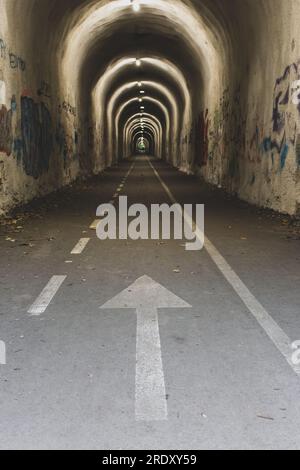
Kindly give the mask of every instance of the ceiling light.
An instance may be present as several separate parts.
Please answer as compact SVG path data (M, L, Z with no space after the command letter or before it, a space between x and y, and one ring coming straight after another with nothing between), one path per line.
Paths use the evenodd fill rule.
M139 12L141 8L141 7L138 1L136 0L131 0L131 4L134 11L135 12Z
M136 66L139 67L141 66L141 60L140 59L136 59Z
M144 94L146 92L142 90L141 89L140 94Z

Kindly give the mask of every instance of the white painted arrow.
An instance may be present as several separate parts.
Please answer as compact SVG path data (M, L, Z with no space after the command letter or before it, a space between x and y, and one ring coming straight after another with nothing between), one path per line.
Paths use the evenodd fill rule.
M166 420L168 416L165 385L163 370L160 339L157 308L190 308L190 305L147 276L142 276L131 285L101 307L103 309L121 309L125 308L136 309L137 315L136 365L135 415L138 421L159 421Z

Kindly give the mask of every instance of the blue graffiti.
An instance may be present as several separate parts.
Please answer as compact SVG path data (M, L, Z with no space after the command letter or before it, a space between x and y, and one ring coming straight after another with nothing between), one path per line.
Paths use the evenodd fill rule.
M286 160L289 152L289 148L287 144L286 143L281 151L280 156L280 161L281 171L285 166Z
M17 104L16 97L14 94L11 99L11 108L12 112L15 112L17 109Z
M264 153L272 152L271 156L272 160L272 164L274 164L274 150L279 155L280 159L280 166L281 170L283 170L285 166L286 160L288 156L289 151L289 147L286 141L286 138L285 133L282 140L279 144L276 140L273 140L269 137L264 139L261 145L261 148Z
M14 154L17 158L17 162L21 164L23 152L23 144L22 139L18 138L15 138L13 144L13 152Z

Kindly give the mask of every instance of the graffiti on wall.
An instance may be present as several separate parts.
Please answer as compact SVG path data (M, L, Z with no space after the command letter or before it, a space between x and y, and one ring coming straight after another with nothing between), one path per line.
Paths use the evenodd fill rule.
M260 164L266 156L270 158L271 164L268 168L279 172L283 171L289 158L293 156L300 167L300 61L287 66L284 73L275 80L273 91L273 105L270 114L270 127L267 131L264 125L260 123L262 117L257 113L253 119L251 132L247 132L251 125L247 113L243 111L241 88L237 87L235 91L225 90L219 104L208 120L208 135L209 139L208 160L211 164L214 174L217 167L217 160L221 158L226 163L228 170L227 174L235 183L240 174L240 156L246 154L250 163ZM205 164L206 160L203 150L205 140L206 124L204 113L201 121L199 120L200 133L202 137L200 142L195 145L198 150L202 145L200 164ZM255 173L248 183L254 185L255 180Z
M12 121L13 113L16 109L15 104L15 96L12 97L11 102L11 109L8 109L6 105L6 85L4 81L0 79L0 152L4 153L8 156L10 156L12 152L12 145L13 141L12 132Z
M2 38L0 38L0 58L2 59L6 59L6 44Z
M246 125L246 121L242 110L241 97L241 87L237 86L235 90L225 89L219 103L209 121L207 112L202 126L205 134L209 134L205 138L207 143L208 153L207 161L220 161L220 157L224 161L228 161L228 174L231 179L236 178L239 174L239 158L241 153L245 151L246 143L245 135Z
M21 123L23 167L27 175L32 176L36 178L49 169L49 163L53 147L52 124L50 112L44 103L36 103L31 97L25 96L21 96Z
M200 166L206 166L208 159L208 135L210 122L209 119L208 109L207 109L201 113L200 113L194 125L195 129L195 145L196 163Z
M58 146L60 155L63 157L64 164L64 168L66 169L71 160L78 158L78 154L79 134L76 128L69 129L67 130L63 124L59 121L56 131L56 142Z
M24 60L19 56L13 53L9 53L9 59L10 67L13 69L18 69L22 71L25 71L26 67L26 64Z
M8 110L5 105L2 105L0 109L0 152L4 153L8 156L10 156L12 151L12 145L13 141L12 132L12 110Z
M43 80L42 80L39 87L37 91L37 95L41 97L51 98L51 85L47 82Z
M26 63L23 58L14 52L10 51L5 41L1 38L0 39L0 58L5 61L7 59L10 66L12 70L19 70L23 72L25 71L26 67Z
M297 155L297 147L299 127L300 107L300 62L289 65L284 72L275 82L273 97L272 126L270 135L265 137L261 145L262 152L271 156L272 163L279 159L280 170L283 170L287 159L291 149L295 149L297 162L299 162Z
M239 168L240 156L244 154L245 150L246 140L246 120L242 109L241 98L241 89L239 85L235 91L233 99L233 106L230 111L231 115L232 125L230 128L229 145L229 152L231 156L229 163L229 167L230 175L232 178L239 173Z

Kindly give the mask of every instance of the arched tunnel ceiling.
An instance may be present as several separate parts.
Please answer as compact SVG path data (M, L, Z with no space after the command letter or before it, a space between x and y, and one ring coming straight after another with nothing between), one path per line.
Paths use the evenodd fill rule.
M261 193L267 204L270 198L274 199L271 189L265 192L261 187L248 188L254 180L259 187L263 185L262 177L256 178L258 171L247 168L247 164L257 160L253 146L253 121L260 120L260 129L274 146L272 116L273 84L296 59L297 44L293 38L295 27L285 33L286 20L293 22L293 14L297 9L297 0L290 0L291 5L289 17L285 11L283 0L100 0L2 0L2 28L18 51L30 60L30 65L19 82L20 94L39 101L39 84L44 80L52 84L53 93L47 104L55 129L49 139L53 138L54 142L47 152L45 163L34 163L31 154L23 165L26 175L36 178L48 171L51 151L58 145L59 149L54 157L55 177L61 182L74 179L77 173L98 172L121 156L120 150L128 147L126 121L138 111L136 105L129 106L119 115L119 106L134 95L127 93L125 85L137 81L153 83L153 87L149 87L149 98L157 100L165 111L152 104L149 109L161 122L160 143L169 162L186 172L198 171L213 184L222 185L234 193L247 188L245 197L253 200ZM274 61L268 54L268 49L280 50L284 35L291 35L286 39L287 48ZM266 83L271 84L269 93L264 96L263 89ZM113 97L122 90L121 95L113 103ZM166 93L159 93L158 86L165 88ZM9 23L14 24L13 33L9 31ZM139 11L134 11L133 4L139 4ZM59 154L63 154L63 163L58 162ZM278 151L281 160L287 158ZM135 63L136 59L141 61L139 67ZM243 153L249 155L242 161ZM66 113L60 112L64 105Z
M108 113L112 118L112 122L114 122L116 109L124 103L133 100L136 108L136 112L147 112L149 107L149 103L153 103L155 100L163 105L168 112L171 121L173 122L176 130L180 124L178 117L179 111L176 105L176 102L173 96L166 90L158 84L148 82L144 82L143 88L146 92L143 98L137 98L137 89L136 84L134 81L129 87L125 85L126 89L121 89L117 100L112 105L108 107ZM130 109L131 112L132 107ZM126 107L124 111L126 111Z
M113 34L113 27L120 28L119 42L121 49L117 52L117 46L113 46L112 54L115 58L124 54L123 45L123 38L128 47L132 43L132 50L143 52L143 44L136 45L136 34L147 46L147 36L157 33L166 38L173 38L178 22L182 28L185 22L187 28L191 28L191 35L195 32L187 18L186 14L201 25L208 38L202 38L202 55L204 59L211 56L205 48L210 47L238 55L240 60L246 56L245 50L249 48L249 35L253 42L258 42L264 30L266 20L280 4L282 0L267 0L263 2L254 0L200 0L189 1L147 0L141 1L142 11L137 15L132 14L129 0L110 1L84 0L43 0L42 9L40 0L29 0L25 3L18 0L3 0L7 3L6 10L13 12L14 17L18 19L19 26L16 30L21 30L25 23L31 26L22 41L27 43L29 48L34 48L37 36L49 53L38 59L50 65L54 58L50 51L59 50L62 57L66 51L69 35L77 36L77 40L74 44L75 54L80 55L76 49L78 42L83 47L87 47L90 58L86 56L92 68L94 64L92 60L93 50L97 48L97 43L101 50L102 63L109 62L110 49L114 41L104 43ZM79 33L84 30L84 23L89 23L99 8L106 9L109 20L104 27L100 18L94 27L94 34L80 35ZM163 11L162 4L170 4L168 12L177 15L177 22L172 22L172 18ZM204 67L203 61L196 61L191 56L190 71L193 66L197 71L199 66ZM175 43L180 50L175 50L176 58L183 46L182 36L178 35ZM158 14L152 17L150 22L144 17L153 11L156 5ZM90 81L95 79L95 73L88 73ZM101 66L97 60L96 70L101 73ZM110 5L118 4L115 9ZM106 25L108 29L105 34L104 30ZM79 67L77 73L83 72ZM186 52L190 55L189 48Z
M254 0L191 0L178 2L184 7L190 9L196 17L200 17L205 27L210 33L210 38L216 47L220 42L225 48L230 46L245 49L249 35L255 31L255 36L251 35L253 40L257 40L259 35L262 35L263 27L266 23L266 19L282 4L281 0L267 0L263 2ZM111 3L111 1L83 0L43 0L42 9L40 0L29 0L25 3L18 0L4 0L7 4L6 9L12 12L18 23L19 27L30 23L30 27L25 38L21 38L31 47L34 47L37 36L44 45L49 44L51 50L55 50L68 35L72 31L99 8ZM157 3L149 1L140 1L143 7L147 5L151 8L151 3ZM125 0L121 3L126 7L131 3ZM139 23L140 31L142 31L141 23ZM234 44L238 37L238 45ZM183 14L182 20L186 20ZM52 29L55 24L55 30Z
M62 65L58 75L64 93L74 102L74 90L79 89L76 100L81 109L81 116L88 121L91 111L90 95L97 83L113 62L120 60L126 56L142 58L152 56L177 65L184 76L191 95L192 111L195 116L203 104L205 87L213 87L213 74L219 78L226 72L222 67L223 56L231 54L235 31L241 32L242 20L247 17L247 25L251 28L252 13L256 10L250 0L245 0L242 6L239 0L206 0L200 1L158 0L137 0L141 8L138 13L133 12L131 0L98 1L67 0L63 2L56 0L44 0L42 10L37 0L27 2L26 16L31 18L32 27L26 39L34 41L36 37L53 37L49 45L51 49L60 51ZM175 90L171 77L166 77L148 63L139 73L139 80L153 80L165 84L176 96L179 111L181 104L180 90ZM115 88L134 77L135 71L131 68L118 76ZM10 7L21 14L22 7L18 1L10 0ZM113 83L107 91L106 100L113 89ZM52 52L44 58L50 57L49 64L54 60ZM53 24L57 25L55 31L49 31ZM267 1L263 8L268 11Z
M160 150L162 135L162 127L159 121L156 117L152 115L146 114L142 118L134 116L128 119L124 126L124 133L125 145L130 146L130 141L131 143L132 136L135 131L141 131L142 126L146 129L152 132L154 142L158 148L156 149L160 155L161 150Z
M112 120L116 126L116 134L118 138L122 132L125 126L126 122L130 117L135 115L138 111L137 106L139 103L137 98L130 98L119 104L118 111L116 114L116 118ZM165 138L170 132L170 114L167 107L163 103L157 99L150 97L145 97L144 101L147 103L147 108L146 112L154 115L161 124L164 130ZM121 140L120 138L116 144L116 151L112 153L119 154L123 145L124 135ZM113 134L110 135L109 142L113 146ZM144 120L143 119L143 114L144 113L140 112L140 121Z
M183 114L185 109L187 99L186 96L187 94L183 77L181 77L181 82L175 75L175 71L174 67L158 67L158 60L143 59L142 65L138 70L130 63L124 67L119 67L114 74L109 73L109 79L107 84L104 88L104 92L105 99L103 104L105 109L107 108L107 104L113 94L127 83L140 83L140 87L144 89L153 86L157 88L164 86L167 93L171 93L175 98L178 104L181 114ZM139 90L135 89L136 93L139 94ZM99 94L96 99L100 99ZM105 77L107 73L102 76Z

